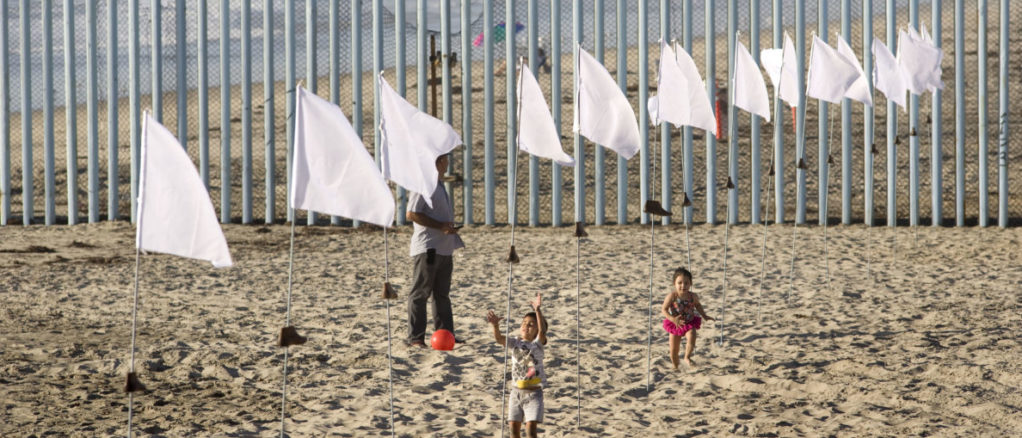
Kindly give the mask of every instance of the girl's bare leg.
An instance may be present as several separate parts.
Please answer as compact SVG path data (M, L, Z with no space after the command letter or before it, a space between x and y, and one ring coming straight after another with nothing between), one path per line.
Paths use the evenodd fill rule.
M511 431L511 436L514 438L521 438L521 429L522 423L515 421L510 421L509 423Z
M538 437L538 426L537 422L525 422L527 438L534 438Z
M670 358L673 366L676 371L679 366L679 356L681 340L681 337L673 334L669 335Z
M696 339L696 330L691 328L686 334L687 341L685 353L684 357L685 365L692 366L691 356L694 350Z

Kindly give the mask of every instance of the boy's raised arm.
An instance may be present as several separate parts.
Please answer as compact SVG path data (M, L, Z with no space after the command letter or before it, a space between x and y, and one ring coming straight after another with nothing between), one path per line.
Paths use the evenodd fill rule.
M492 327L495 340L498 344L503 346L506 345L506 338L501 332L499 324L501 318L495 315L492 310L488 310L486 318L488 323L490 323Z
M541 344L545 345L547 342L547 323L542 313L541 308L541 296L538 292L536 298L532 303L533 308L536 313L538 321L539 329L539 333L538 337Z

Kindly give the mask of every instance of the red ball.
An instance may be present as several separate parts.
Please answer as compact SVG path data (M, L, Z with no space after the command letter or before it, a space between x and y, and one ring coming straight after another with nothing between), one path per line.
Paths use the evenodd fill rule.
M445 329L439 329L434 332L431 338L431 345L433 349L438 350L448 351L453 349L455 344L455 338L452 332Z

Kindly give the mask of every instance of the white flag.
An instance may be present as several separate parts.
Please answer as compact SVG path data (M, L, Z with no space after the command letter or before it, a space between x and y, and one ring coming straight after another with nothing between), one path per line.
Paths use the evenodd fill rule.
M574 166L576 161L562 150L561 142L548 106L538 83L528 66L523 63L517 93L520 114L518 127L519 133L517 142L520 149L530 154L540 157L550 159L563 166Z
M799 96L797 83L798 79L797 58L793 43L786 31L784 37L783 49L768 49L761 51L761 62L774 86L776 97L788 103L791 108L798 108Z
M921 36L911 27L907 33L903 30L899 32L899 39L898 60L905 72L908 83L908 88L911 93L918 95L925 91L933 91L944 88L941 79L941 64L943 56L943 51Z
M882 92L888 100L894 102L904 110L906 102L907 83L904 72L894 55L890 51L886 45L878 38L874 37L872 48L875 63L873 73L874 81L876 89Z
M690 126L696 127L711 132L716 131L717 123L705 85L692 58L686 50L676 50L676 57L678 65L684 76L688 85L688 94L689 98L687 102L690 108Z
M869 86L868 80L854 52L848 44L838 35L838 52L845 57L848 61L852 63L858 73L858 77L845 93L845 97L855 100L870 106L874 106Z
M143 120L136 242L136 247L143 250L170 254L209 261L216 267L228 267L232 265L230 253L207 191L194 165L174 135L146 113Z
M859 73L854 65L814 34L808 74L806 96L833 103L840 103L849 89L858 78Z
M769 98L765 83L756 62L745 46L740 42L736 42L736 50L734 64L734 75L732 81L734 105L751 113L763 117L766 122L770 122Z
M392 224L395 212L394 200L391 191L362 142L339 107L298 86L297 93L294 148L290 202L291 208L315 211L358 220L386 227Z
M449 152L463 141L450 125L425 113L418 110L391 88L380 71L378 77L380 92L381 138L382 164L384 177L397 183L408 190L421 194L428 205L432 208L431 197L439 178L435 163L438 157Z
M576 86L575 112L573 129L593 142L613 150L625 159L629 159L639 151L640 142L638 126L634 112L626 97L605 68L594 58L579 46L578 80Z
M648 105L651 122L657 124L664 122L672 123L678 127L690 124L690 112L688 84L677 61L677 57L673 49L666 43L661 40L661 54L657 80L658 82L657 95L650 97Z

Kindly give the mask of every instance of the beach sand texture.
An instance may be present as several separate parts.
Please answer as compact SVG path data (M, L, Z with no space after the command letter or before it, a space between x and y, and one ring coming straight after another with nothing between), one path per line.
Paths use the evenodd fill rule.
M765 286L760 293L762 226L696 226L691 229L693 287L710 315L725 320L724 346L715 345L719 327L709 322L700 330L694 368L672 371L659 315L653 318L651 394L646 394L650 229L641 226L591 227L581 246L581 383L576 378L575 239L569 229L517 229L515 239L522 262L515 266L511 313L516 325L536 292L542 292L549 323L545 436L877 436L1013 436L1022 433L1022 345L1019 341L1022 232L1017 229L919 229L917 242L910 228L830 227L826 262L822 227L798 227L793 291L787 295L793 228L773 225L767 228ZM236 266L214 271L208 264L164 255L144 255L140 261L137 372L149 390L134 397L135 433L162 436L269 436L279 434L283 351L274 345L285 318L289 227L226 226ZM0 394L4 416L0 436L125 434L128 396L121 391L129 359L134 260L132 227L122 221L72 227L6 227L0 249L2 317L0 321ZM382 232L299 226L296 237L291 321L310 342L290 349L286 427L290 436L388 436L387 307L379 296L384 277ZM456 254L452 296L458 337L466 341L451 352L410 349L399 343L407 329L404 304L411 268L407 254L409 227L390 233L390 276L401 297L390 306L396 431L401 437L498 436L500 429L502 354L483 318L487 309L506 313L508 227L466 227L463 232L468 247ZM669 286L669 272L686 261L684 226L657 227L652 303L659 306ZM728 231L727 296L723 296L724 231ZM582 383L582 425L576 430L576 388Z

